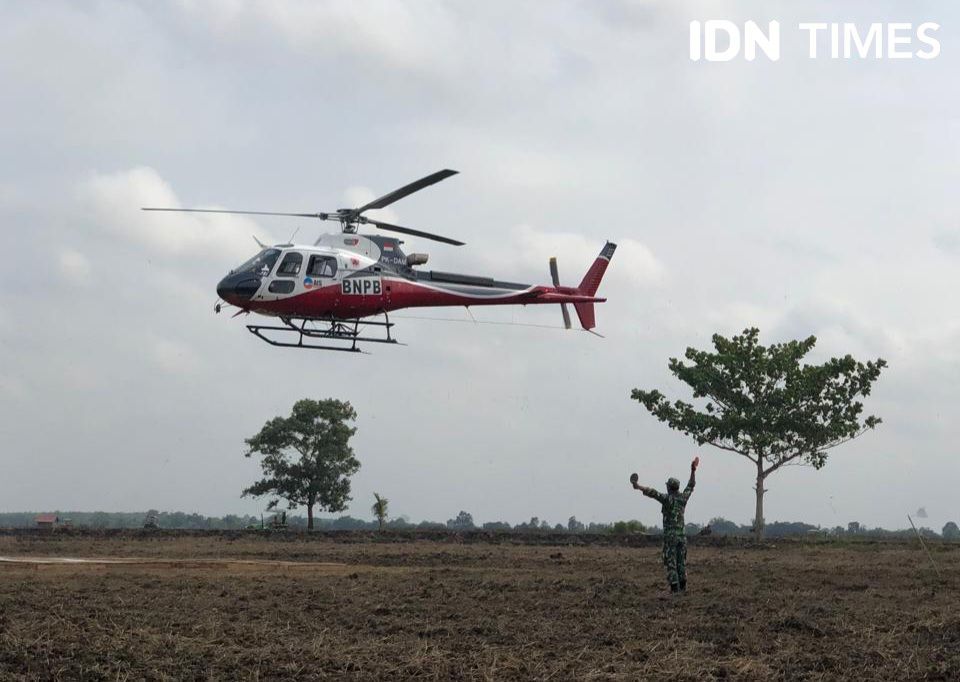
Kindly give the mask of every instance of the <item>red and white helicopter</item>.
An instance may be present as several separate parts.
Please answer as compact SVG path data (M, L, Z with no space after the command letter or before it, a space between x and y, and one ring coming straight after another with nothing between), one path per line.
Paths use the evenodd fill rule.
M360 224L458 246L464 243L453 239L364 217L365 211L383 208L408 195L458 173L452 170L441 170L383 196L359 208L341 209L334 213L290 213L149 207L142 210L291 216L340 221L342 233L321 235L313 245L280 244L270 247L261 244L263 250L221 279L216 291L224 303L240 308L236 315L252 312L279 318L283 325L246 325L249 331L274 346L360 352L359 343L398 343L391 333L390 311L416 307L560 304L566 329L572 327L566 303L572 304L585 331L595 328L594 304L607 300L594 296L617 245L607 242L577 288L560 286L555 257L549 260L553 286L512 283L479 276L415 269L427 262L427 254L402 252L398 238L358 234ZM381 336L368 336L367 326L381 331ZM219 313L223 305L219 300L214 309Z

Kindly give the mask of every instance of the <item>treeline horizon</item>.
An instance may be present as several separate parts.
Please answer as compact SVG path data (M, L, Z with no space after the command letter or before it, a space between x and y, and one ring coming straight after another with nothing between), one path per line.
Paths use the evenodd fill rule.
M283 512L273 512L259 516L239 514L227 514L223 516L207 516L197 513L148 511L138 512L91 512L54 510L35 512L0 512L0 528L32 528L37 526L36 519L40 514L52 514L58 517L60 526L67 524L80 528L128 529L143 528L148 517L154 516L160 529L235 530L269 528L273 517ZM386 521L382 527L386 530L472 530L553 533L661 533L660 526L648 526L636 520L582 523L572 516L564 523L552 524L535 516L526 522L512 524L506 521L474 522L471 514L461 511L457 516L444 522L425 520L415 523L402 516ZM806 535L883 537L914 536L915 532L911 527L892 530L879 527L869 528L855 521L843 526L825 527L798 521L774 521L765 523L766 535L771 538ZM713 517L707 524L686 523L686 535L708 534L722 536L747 536L753 532L753 524L739 524L721 517ZM314 517L315 530L378 530L380 526L376 519L367 520L347 515L336 517ZM960 539L960 528L952 521L947 523L939 533L927 527L918 527L918 532L925 537L952 540ZM287 528L307 529L307 517L287 513L285 519Z

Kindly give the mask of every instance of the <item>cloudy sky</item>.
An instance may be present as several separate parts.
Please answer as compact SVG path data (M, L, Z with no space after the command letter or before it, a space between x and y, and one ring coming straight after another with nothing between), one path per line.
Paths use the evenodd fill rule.
M243 458L243 440L302 397L349 399L360 413L355 448L361 462L349 514L367 517L374 490L388 497L392 514L445 521L464 508L479 521L658 519L658 507L629 489L630 472L657 486L701 455L700 487L688 510L688 520L752 518L752 470L742 458L694 446L629 400L631 387L659 388L672 397L689 398L665 368L668 357L754 325L768 343L816 334L816 360L849 353L890 363L866 406L884 425L833 454L822 472L790 467L768 480L767 519L899 527L922 505L932 528L958 518L960 342L955 293L960 287L960 172L959 7L949 2L750 3L634 2L255 2L4 3L0 8L0 216L8 262L0 290L0 510L169 510L258 513L267 503L238 495L258 474L257 461ZM308 353L269 347L246 333L243 320L212 313L221 275L257 250L253 240L312 239L331 226L287 219L143 214L143 205L215 206L255 210L318 211L359 203L443 167L461 174L391 207L389 218L467 241L462 249L410 238L405 248L430 253L432 267L528 282L549 282L548 257L558 255L562 280L576 284L607 238L620 245L600 292L610 300L597 309L600 337L535 326L561 324L556 308L477 310L477 319L517 324L473 324L462 310L440 311L452 321L397 319L402 347L375 347L372 355ZM939 22L942 54L935 60L807 60L798 21L909 22ZM686 52L690 20L717 18L782 22L781 61L691 62Z

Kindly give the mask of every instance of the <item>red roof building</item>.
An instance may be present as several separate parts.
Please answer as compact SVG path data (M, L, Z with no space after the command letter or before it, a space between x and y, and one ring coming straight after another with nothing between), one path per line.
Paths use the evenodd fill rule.
M37 526L41 528L52 528L59 520L58 516L55 514L46 513L48 514L39 514L35 519Z

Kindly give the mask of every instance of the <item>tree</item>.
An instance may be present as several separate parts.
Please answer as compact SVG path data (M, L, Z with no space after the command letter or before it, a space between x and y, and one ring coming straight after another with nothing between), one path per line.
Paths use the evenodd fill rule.
M526 531L527 530L538 530L540 527L540 522L539 518L534 516L530 520L529 522L522 522L514 526L514 530Z
M447 526L451 528L465 530L474 529L475 527L472 515L470 513L461 510L455 519L451 519L447 521Z
M585 528L584 524L577 520L575 516L571 516L568 521L567 528L570 532L582 532Z
M425 520L417 524L416 527L417 529L428 530L440 529L444 529L447 527L442 523Z
M763 538L763 500L765 479L782 467L791 464L806 464L820 470L827 462L827 451L876 427L882 421L873 415L861 420L863 405L856 398L868 395L886 362L881 359L864 364L847 355L842 358L834 358L821 365L801 364L801 360L815 347L816 337L764 347L758 343L759 330L752 328L728 339L716 333L712 338L715 352L687 348L685 357L689 364L675 358L669 360L668 366L672 374L692 389L694 398L704 401L702 409L683 401L670 402L660 391L633 389L631 397L641 403L651 414L672 428L692 437L700 446L707 444L745 457L754 465L756 504L754 530L758 540Z
M722 517L715 517L710 519L708 525L711 529L713 534L720 535L736 535L740 534L741 530L739 525Z
M645 527L639 520L633 520L625 521L621 520L614 523L611 528L611 532L614 534L625 534L642 533L646 531Z
M378 522L380 531L382 531L387 518L387 513L388 499L381 497L378 493L374 492L375 502L372 506L371 510Z
M960 539L960 529L956 522L950 521L944 525L941 535L944 540L955 540Z
M410 521L408 515L400 515L387 523L386 526L388 528L401 530L413 528L415 526Z
M808 535L813 531L819 531L818 527L813 525L802 522L775 522L765 526L765 532L771 537L782 537L802 535L804 536Z
M258 434L246 440L248 446L247 457L257 454L262 456L261 465L264 477L242 492L244 496L257 496L272 495L286 500L290 509L306 505L308 520L307 527L312 530L314 526L313 510L316 505L322 510L336 512L344 510L350 498L350 478L361 466L348 442L357 430L346 423L356 419L356 412L349 403L333 399L319 400L303 399L294 404L290 417L277 417L267 422ZM274 509L280 502L274 498L267 508Z
M507 522L501 521L496 522L487 522L482 525L482 530L495 531L509 531L512 529L511 525Z

